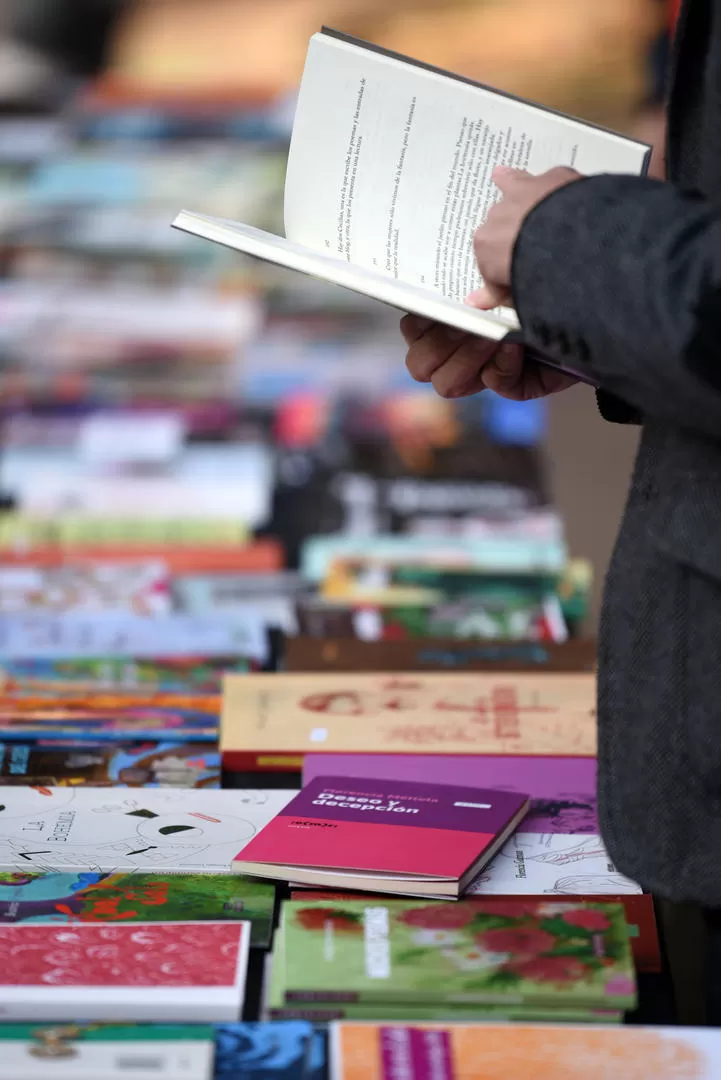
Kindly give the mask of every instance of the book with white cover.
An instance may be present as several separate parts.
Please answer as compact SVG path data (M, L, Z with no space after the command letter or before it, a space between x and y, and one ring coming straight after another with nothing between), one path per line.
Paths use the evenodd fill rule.
M571 166L583 174L606 173L644 174L651 154L648 145L325 28L311 39L297 105L285 189L285 238L246 225L184 210L174 221L175 228L350 289L390 305L497 341L519 328L515 312L505 307L483 313L463 304L467 295L481 284L473 252L473 234L500 195L490 176L496 165L507 165L538 174L556 166Z
M286 806L296 792L291 790L260 789L242 790L17 787L3 788L0 803L0 870L7 872L70 871L78 872L153 871L160 873L230 873L232 860L245 845Z
M511 836L499 853L480 873L466 891L466 896L471 894L480 896L524 894L529 895L547 894L584 896L639 894L643 891L638 885L617 871L610 859L600 836L571 834L524 832L520 830Z

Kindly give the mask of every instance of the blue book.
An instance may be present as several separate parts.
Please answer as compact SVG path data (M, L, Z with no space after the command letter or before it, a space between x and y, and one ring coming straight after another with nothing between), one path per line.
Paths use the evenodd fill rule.
M276 1021L272 1022L221 1024L216 1029L215 1078L225 1080L324 1080L327 1075L326 1036L306 1021Z

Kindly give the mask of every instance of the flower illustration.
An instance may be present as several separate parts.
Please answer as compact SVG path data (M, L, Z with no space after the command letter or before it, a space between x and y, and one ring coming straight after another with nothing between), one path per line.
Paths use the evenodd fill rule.
M485 915L512 918L516 918L524 916L534 916L542 912L537 901L525 901L521 899L512 899L488 899L478 903L478 913ZM562 910L566 910L568 905L563 905Z
M608 930L611 924L607 916L601 911L590 909L579 908L573 909L562 914L563 921L572 926L580 928L591 932Z
M531 957L551 950L555 944L555 939L553 935L537 926L532 925L507 928L489 929L475 935L475 940L485 948L491 951L511 953L517 957Z
M464 935L456 931L450 930L437 930L424 928L414 930L411 935L411 939L415 944L423 946L451 946L461 944L464 940Z
M580 960L571 956L559 955L538 956L521 960L517 960L508 965L509 969L522 978L546 983L565 984L584 979L588 974L588 969Z
M295 916L297 922L306 930L323 930L327 924L331 923L335 932L361 933L363 928L362 923L359 918L352 914L328 907L320 908L307 908L296 911Z
M465 948L441 948L441 955L458 969L464 971L496 970L509 961L509 953L492 952L479 945L471 945Z
M468 925L477 913L477 908L471 904L455 903L428 905L402 912L398 917L399 921L411 926L429 929L459 929Z
M623 975L618 975L608 980L604 988L604 993L609 996L626 996L633 995L636 989L634 982L631 978Z

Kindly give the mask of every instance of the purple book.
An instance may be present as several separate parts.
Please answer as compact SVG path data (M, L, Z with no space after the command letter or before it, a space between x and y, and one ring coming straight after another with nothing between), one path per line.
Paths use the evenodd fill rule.
M590 758L564 758L521 756L442 756L371 754L309 754L304 758L303 785L316 777L332 775L350 777L487 787L531 796L531 811L521 824L523 832L574 834L599 834L596 807L596 761Z

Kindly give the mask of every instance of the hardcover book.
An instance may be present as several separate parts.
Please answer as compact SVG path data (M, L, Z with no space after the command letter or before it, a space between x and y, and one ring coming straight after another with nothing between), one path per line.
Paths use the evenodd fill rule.
M405 901L361 901L291 902L285 905L282 923L285 1001L289 1003L407 1004L444 1006L497 1005L516 1007L622 1010L634 1008L636 998L635 975L623 907L614 904L541 902L513 903L465 900L453 905Z
M706 1028L624 1026L617 1028L581 1028L569 1026L477 1025L417 1025L412 1027L388 1024L343 1023L332 1026L330 1051L333 1080L433 1080L513 1080L524 1075L536 1080L617 1080L715 1080L721 1071L721 1032Z
M249 226L185 211L175 219L175 227L253 256L294 269L466 332L497 340L519 327L514 311L504 308L482 313L463 304L464 298L480 284L471 238L500 194L491 180L494 165L508 165L539 173L554 166L569 165L584 174L611 172L641 174L646 168L651 149L645 144L562 115L466 79L325 28L311 38L296 111L285 189L285 238Z
M165 874L161 872L105 873L38 873L17 871L0 875L0 925L20 923L48 924L185 923L215 921L244 921L250 924L250 946L269 948L275 905L275 887L267 883L230 874Z
M30 743L0 743L0 785L6 786L14 784L37 786L86 786L202 788L219 788L221 780L220 754L207 743L151 742L102 744L56 743L48 740Z
M326 1033L314 1029L311 1023L300 1019L275 1022L223 1024L216 1028L215 1080L305 1080L326 1080Z
M594 758L506 757L495 755L485 756L385 754L310 754L305 756L303 767L303 782L307 783L319 776L328 775L385 780L403 779L417 783L443 783L485 787L531 795L530 810L523 822L523 832L574 834L597 834L599 830L596 809L596 762Z
M0 1016L5 1020L31 1021L40 1014L49 1022L74 1022L79 1015L87 1020L112 1020L120 1016L131 1022L215 1023L239 1019L243 1005L250 933L247 922L209 922L190 926L158 923L142 926L77 924L71 928L46 925L0 926Z
M596 682L593 674L509 674L402 673L368 674L257 674L227 677L224 686L220 742L224 766L237 772L268 767L300 770L305 753L369 753L427 755L539 755L553 757L595 757L596 747Z
M496 853L527 812L529 800L524 796L472 787L408 783L403 781L350 781L345 778L325 776L310 782L232 861L236 872L282 880L411 895L457 897Z
M215 1032L212 1026L197 1024L190 1025L74 1023L56 1025L36 1024L0 1024L0 1080L122 1080L130 1075L136 1080L212 1080Z
M4 790L0 814L0 871L25 873L33 871L105 873L147 871L158 873L230 873L232 861L245 844L286 806L296 792L275 789L215 790L146 789L136 792L126 789L47 787L11 787Z

